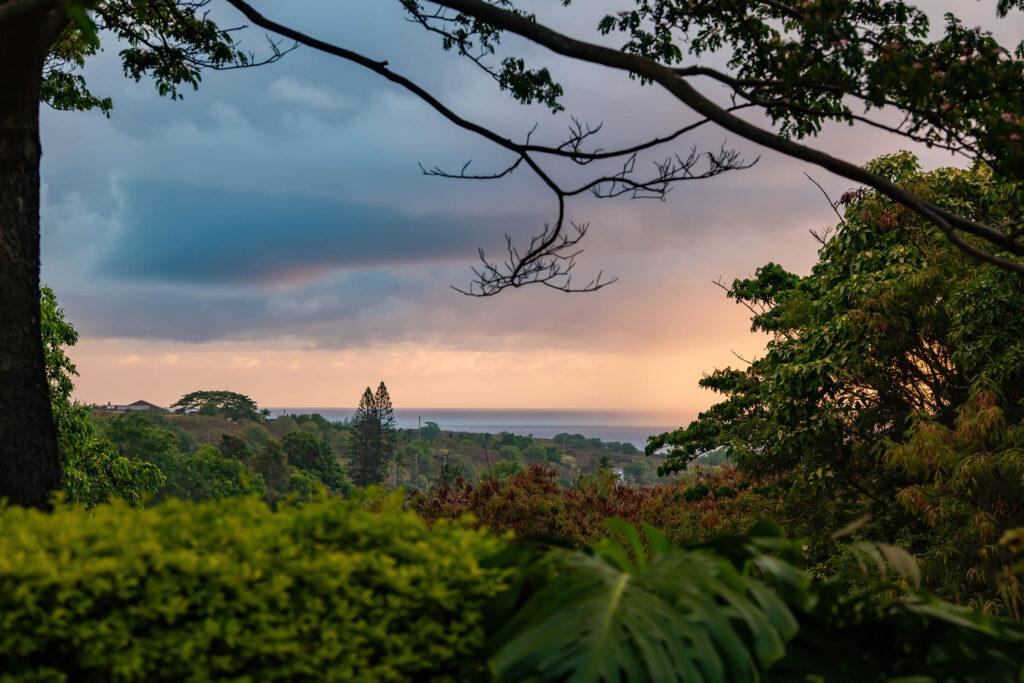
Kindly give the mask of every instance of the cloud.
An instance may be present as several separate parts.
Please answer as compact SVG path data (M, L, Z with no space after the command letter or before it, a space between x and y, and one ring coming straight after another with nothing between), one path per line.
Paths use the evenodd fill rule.
M95 268L101 276L128 281L176 282L194 285L253 284L261 285L294 284L320 279L340 269L436 262L455 259L468 262L478 246L505 232L522 232L522 226L536 225L540 220L517 216L469 216L450 213L414 213L404 210L356 203L348 200L275 193L267 188L248 191L201 186L132 182L124 190L126 200L116 220L124 228L113 238Z
M335 111L343 109L350 109L356 106L354 102L326 88L299 81L288 77L274 79L267 90L271 100L278 102L326 111Z
M673 347L727 346L749 325L709 281L744 276L769 259L798 271L808 269L816 250L806 231L833 220L829 207L802 174L806 169L836 195L849 185L803 164L768 153L752 170L677 186L666 202L573 200L570 217L592 225L577 268L581 280L603 269L622 280L598 294L574 298L545 290L511 291L487 302L463 298L448 288L466 282L479 245L498 255L506 231L521 239L552 218L552 197L528 172L492 183L462 183L421 176L416 162L456 169L471 158L474 169L502 168L509 153L447 121L415 97L359 68L304 48L268 68L205 74L201 90L174 104L123 78L112 44L87 69L96 92L115 96L114 118L53 111L44 112L44 274L86 337L182 342L285 343L321 351L410 344L461 350L586 349L643 353ZM395 69L414 77L457 111L520 140L537 122L536 142L559 144L569 120L538 107L518 107L463 60L440 50L434 37L403 21L399 3L355 3L345 23L336 22L336 2L281 3L276 18L390 61ZM628 145L695 120L670 95L626 78L557 57L510 37L503 45L550 69L566 87L568 111L604 126L598 146ZM898 144L876 131L835 126L810 144L863 161ZM752 158L760 150L709 125L664 153L733 143ZM615 2L587 3L587 19L566 29L581 35ZM552 173L569 184L596 170L552 163ZM579 15L535 3L557 21L571 22ZM251 30L244 40L263 38Z

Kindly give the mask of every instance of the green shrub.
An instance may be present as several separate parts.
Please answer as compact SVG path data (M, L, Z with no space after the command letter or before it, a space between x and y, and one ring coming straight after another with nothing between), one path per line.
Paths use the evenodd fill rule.
M52 515L12 508L0 510L0 681L61 680L73 681L344 680L478 679L483 660L482 606L507 585L507 570L482 568L480 559L500 550L504 541L456 524L438 523L430 529L414 515L393 509L375 513L333 498L275 512L251 497L198 503L172 500L143 511L118 504L94 508L60 507Z

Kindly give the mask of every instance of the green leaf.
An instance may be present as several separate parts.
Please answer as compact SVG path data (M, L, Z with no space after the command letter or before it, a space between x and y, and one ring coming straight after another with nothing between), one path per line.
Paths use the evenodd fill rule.
M78 28L87 44L91 47L98 48L100 44L95 23L87 12L96 4L95 0L62 0L62 4L67 15L74 25Z
M645 558L639 533L629 525L616 519L607 525L623 535L623 543L607 543L596 553L556 551L547 560L554 577L540 588L495 638L502 645L491 660L492 669L500 680L639 681L759 681L762 671L785 655L785 642L797 632L797 621L775 589L736 569L728 559L704 550L686 550L669 546L663 536L649 527L644 529L651 551L644 560L631 563L626 555L627 547L639 558Z

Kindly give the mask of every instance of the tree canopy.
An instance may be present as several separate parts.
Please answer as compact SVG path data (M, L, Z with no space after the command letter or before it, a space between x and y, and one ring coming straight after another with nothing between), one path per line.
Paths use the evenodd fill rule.
M646 449L671 448L662 473L680 471L700 453L723 447L743 470L767 480L785 480L789 512L797 531L816 539L810 550L820 559L833 553L831 534L867 514L872 520L862 533L908 545L944 568L932 577L967 576L998 578L1010 564L1008 551L998 545L1002 529L1024 525L1022 501L1024 389L1024 279L994 267L970 268L963 253L935 237L935 227L877 192L861 191L843 197L841 223L825 232L818 263L807 277L798 277L771 263L728 287L728 295L751 309L753 330L770 334L766 354L743 369L716 369L699 383L726 396L684 429L653 438ZM998 223L1018 218L1024 208L1014 186L980 163L970 170L948 168L923 173L912 155L905 153L875 159L870 168L927 197L980 220ZM1021 610L1023 596L1012 577L1003 589L1002 609ZM961 584L945 587L962 598L1000 592Z
M239 420L246 419L256 421L263 419L264 415L259 409L255 401L243 394L225 390L206 390L192 392L183 396L170 407L179 413L197 412L201 414L207 414L220 415L232 420Z
M330 445L314 434L296 431L286 434L281 441L281 446L287 457L288 464L314 477L332 492L343 492L348 490L349 486L346 480L344 471L336 459Z

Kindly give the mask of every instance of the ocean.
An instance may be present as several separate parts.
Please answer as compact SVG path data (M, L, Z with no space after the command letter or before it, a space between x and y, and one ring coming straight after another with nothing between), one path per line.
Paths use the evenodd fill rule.
M640 448L644 447L647 437L684 426L693 417L678 413L649 411L571 410L529 410L412 408L394 410L399 428L416 428L419 420L436 422L443 431L490 433L508 432L542 438L550 438L561 433L578 434L607 441L629 442ZM270 408L273 417L289 414L293 415L317 413L332 421L348 419L354 414L355 408L304 407Z

